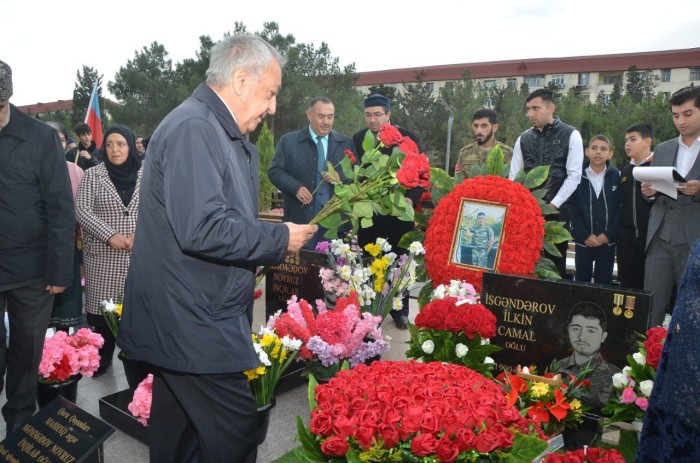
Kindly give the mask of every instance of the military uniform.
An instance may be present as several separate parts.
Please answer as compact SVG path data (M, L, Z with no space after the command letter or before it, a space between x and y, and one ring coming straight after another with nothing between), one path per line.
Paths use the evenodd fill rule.
M472 233L474 247L472 253L472 265L485 268L488 268L488 260L489 242L494 239L494 233L492 228L488 226L478 227L479 226L470 228L470 232Z
M604 360L599 351L590 359L590 369L592 370L585 379L589 380L592 384L589 388L585 388L582 393L582 400L593 408L592 412L598 412L608 401L613 389L612 376L622 370ZM580 365L575 363L574 354L558 361L560 373L570 374L575 376L581 373L587 363Z
M460 183L466 179L473 166L477 166L481 167L485 164L488 153L493 147L489 148L481 148L476 142L472 142L461 149L459 155L457 163L455 167L455 174L454 179L456 184ZM510 164L513 150L512 148L497 141L501 148L504 158L504 165Z

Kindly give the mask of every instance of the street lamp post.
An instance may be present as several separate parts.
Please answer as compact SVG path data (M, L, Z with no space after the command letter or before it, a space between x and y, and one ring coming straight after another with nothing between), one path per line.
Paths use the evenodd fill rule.
M450 159L451 139L451 133L452 125L454 120L454 116L452 110L442 98L437 98L437 100L443 104L447 110L449 114L447 128L446 154L445 157L445 171L449 174Z

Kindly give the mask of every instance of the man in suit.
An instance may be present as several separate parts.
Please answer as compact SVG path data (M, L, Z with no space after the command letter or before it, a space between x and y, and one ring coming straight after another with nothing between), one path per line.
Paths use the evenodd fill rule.
M654 190L649 182L642 183L642 193L652 203L647 233L644 290L653 291L650 318L650 327L662 324L672 297L674 284L678 286L686 267L690 250L700 235L700 162L697 158L700 150L700 87L686 87L675 92L670 99L673 121L680 135L657 146L651 166L673 166L687 181L678 184L678 195L675 200Z
M398 255L406 254L407 250L397 246L403 235L415 229L415 223L403 221L396 217L388 215L381 215L375 212L372 226L368 228L360 228L358 234L358 243L362 248L369 243L375 243L377 238L386 239ZM353 135L353 142L359 160L365 155L363 144L368 131L372 133L376 140L381 127L385 124L391 124L391 102L389 98L380 94L372 94L364 100L364 116L367 127ZM398 310L392 310L390 313L398 329L404 330L408 328L409 302L409 297L406 293L402 299L402 308ZM408 203L414 206L414 210L418 206L424 188L416 187L407 191L405 197ZM419 152L422 152L418 137L407 129L395 126L404 137L412 139L418 147ZM394 148L383 147L380 151L384 154L390 154Z
M328 173L327 162L336 167L343 158L345 150L355 151L350 138L332 129L334 120L335 109L332 101L324 97L317 97L312 99L306 112L309 123L308 126L298 131L287 133L280 138L268 172L269 179L283 194L284 221L302 224L309 223L333 196L333 184L345 180L339 170L335 178ZM322 240L326 229L320 226L315 236L304 247L313 250L318 241Z
M149 424L151 462L255 462L257 451L255 434L257 406L244 371L261 365L251 340L251 328L256 266L279 264L288 252L297 252L316 231L316 226L271 223L258 220L259 159L256 147L247 141L246 135L255 130L267 114L275 114L284 58L259 36L243 34L227 37L212 48L206 82L197 87L191 96L167 115L153 134L140 189L138 223L125 289L123 314L116 343L133 357L156 366Z
M8 347L6 343L8 334L4 322L0 319L0 393L3 389L3 378L7 369L6 402L2 408L7 434L22 427L34 415L37 384L37 374L55 295L63 293L73 282L75 223L73 195L68 171L57 132L46 124L21 112L9 102L13 92L12 74L10 66L0 60L0 166L0 287L0 317L7 311L11 328Z

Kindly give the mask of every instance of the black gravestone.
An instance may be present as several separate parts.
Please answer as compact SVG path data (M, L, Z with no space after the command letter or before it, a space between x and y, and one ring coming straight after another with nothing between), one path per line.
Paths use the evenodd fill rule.
M78 463L84 462L95 463L104 463L103 442L115 431L111 426L81 409L60 395L34 415L30 420L19 429L9 434L4 441L0 442L0 462Z
M106 396L99 399L99 406L100 416L106 421L127 434L137 439L144 444L149 445L149 435L148 428L139 422L137 418L128 410L129 403L133 400L134 390L129 388Z
M298 253L286 256L285 261L278 265L271 267L266 276L266 316L269 317L279 310L286 310L287 302L293 295L305 300L315 306L315 299L324 299L324 292L319 273L320 269L327 266L327 254L303 250Z

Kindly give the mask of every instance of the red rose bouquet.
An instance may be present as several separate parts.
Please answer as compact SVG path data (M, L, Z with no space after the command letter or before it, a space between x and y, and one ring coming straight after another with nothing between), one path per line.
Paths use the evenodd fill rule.
M303 445L304 456L311 462L394 462L409 461L414 463L485 461L530 462L548 447L541 438L536 424L507 405L503 392L493 381L463 366L434 362L429 363L380 361L339 372L328 384L316 386L310 397L311 415L308 428L297 418L299 438Z
M496 316L478 302L479 298L472 286L455 280L448 286L441 285L433 292L433 300L423 307L415 319L414 324L409 325L409 349L406 353L407 357L426 362L439 361L463 365L489 377L495 362L488 356L502 348L489 343L489 339L496 335Z
M587 447L575 451L571 451L564 453L552 453L547 455L542 463L627 463L622 454L617 450L592 447Z
M552 437L560 433L566 427L574 428L583 422L583 413L590 408L582 403L580 399L583 387L588 387L592 384L583 378L591 371L586 369L577 376L560 377L547 372L542 376L530 375L530 371L526 368L517 374L500 373L495 380L502 385L508 397L508 405L513 405L524 414L540 425L543 431L548 437Z
M627 357L628 365L619 373L612 376L614 391L601 413L611 417L605 421L605 425L617 422L630 422L643 419L647 409L664 343L666 338L667 329L662 327L653 327L648 330L645 335L640 335L640 341L638 341L639 351Z
M62 382L75 375L92 376L99 366L100 359L99 348L103 346L104 341L101 335L86 328L81 328L72 336L63 331L59 331L51 337L45 339L41 360L39 366L39 381L46 383Z

